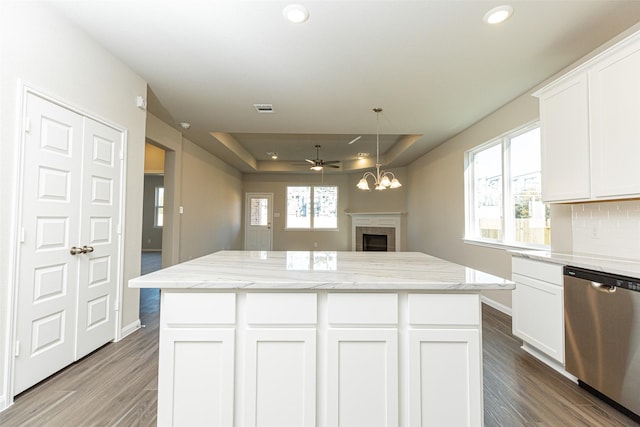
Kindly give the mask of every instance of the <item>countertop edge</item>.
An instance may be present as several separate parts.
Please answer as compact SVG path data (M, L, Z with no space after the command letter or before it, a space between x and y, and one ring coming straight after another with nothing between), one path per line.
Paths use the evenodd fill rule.
M554 264L565 265L626 276L636 278L640 278L640 261L628 259L621 259L602 257L596 255L560 253L548 251L522 250L509 250L508 252L515 256Z

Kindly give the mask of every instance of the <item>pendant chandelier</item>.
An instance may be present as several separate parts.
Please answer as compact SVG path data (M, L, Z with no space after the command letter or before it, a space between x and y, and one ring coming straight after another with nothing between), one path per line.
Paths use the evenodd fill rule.
M379 114L383 111L382 108L374 108L373 110L376 114L376 173L370 172L365 172L356 187L362 190L370 190L368 179L371 176L374 180L374 190L384 190L388 188L397 188L402 186L402 185L392 172L388 172L380 169L382 165L379 159Z

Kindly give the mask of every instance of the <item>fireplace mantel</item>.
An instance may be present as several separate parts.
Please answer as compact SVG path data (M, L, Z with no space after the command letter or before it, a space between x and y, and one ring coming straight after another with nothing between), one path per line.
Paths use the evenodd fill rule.
M387 227L395 229L395 251L401 251L401 222L403 212L346 212L352 219L352 251L356 251L358 246L356 239L357 231L355 230L359 227Z

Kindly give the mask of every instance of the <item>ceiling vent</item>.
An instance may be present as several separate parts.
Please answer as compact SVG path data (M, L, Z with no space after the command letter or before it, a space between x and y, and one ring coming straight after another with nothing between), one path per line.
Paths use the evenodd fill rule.
M259 113L273 113L273 105L271 104L254 104L254 106Z

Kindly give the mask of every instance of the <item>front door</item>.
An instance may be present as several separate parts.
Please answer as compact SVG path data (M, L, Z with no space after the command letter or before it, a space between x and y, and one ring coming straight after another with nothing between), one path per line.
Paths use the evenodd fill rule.
M273 193L247 193L245 204L245 241L244 250L256 250L267 251L272 250L272 223L273 209L272 205Z
M26 105L19 254L16 285L18 293L14 393L17 394L59 370L115 337L115 299L119 278L120 198L122 133L33 94L27 94Z

